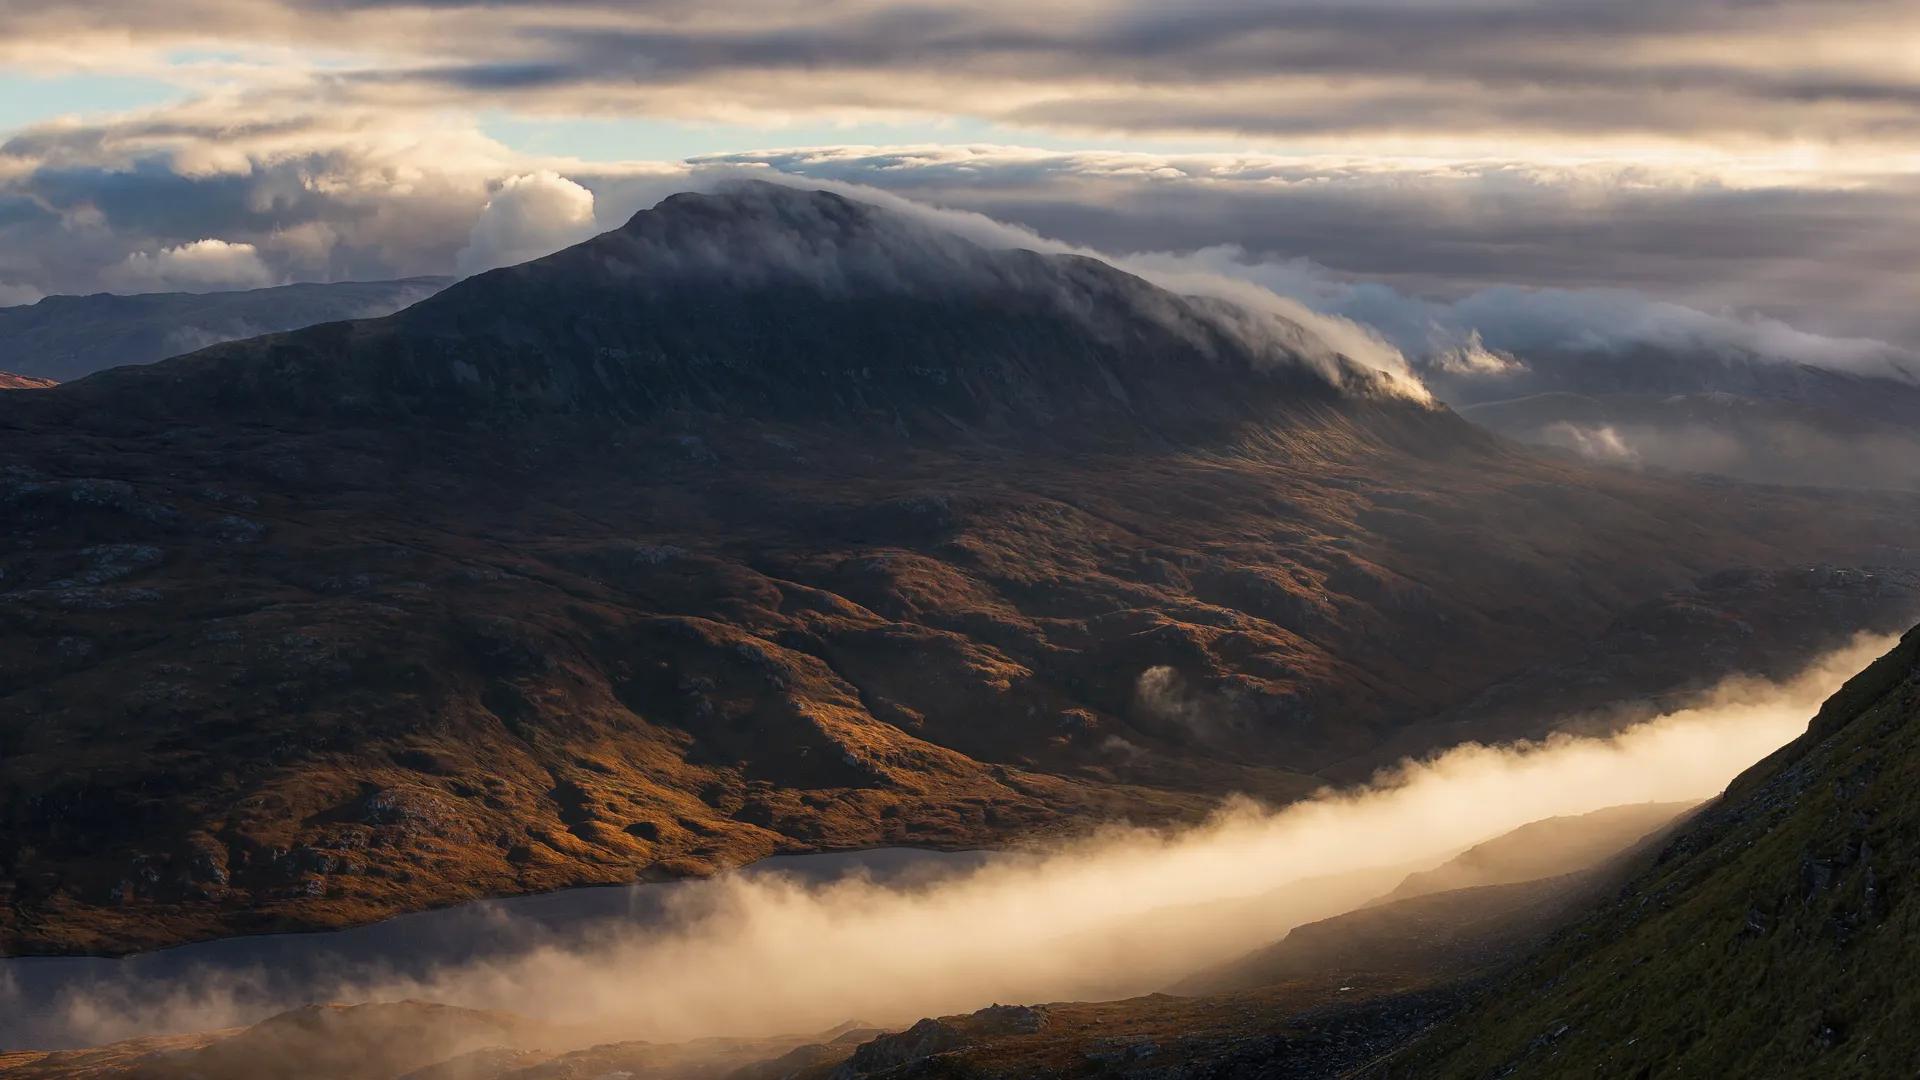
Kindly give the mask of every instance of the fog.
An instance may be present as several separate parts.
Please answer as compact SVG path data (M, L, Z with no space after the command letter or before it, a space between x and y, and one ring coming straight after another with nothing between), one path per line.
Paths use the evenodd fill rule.
M586 940L399 978L363 971L311 989L311 1000L427 999L590 1024L599 1039L681 1040L697 1036L819 1030L853 1018L884 1025L1002 1003L1122 996L1161 989L1182 976L1269 942L1293 925L1350 909L1391 889L1406 871L1434 866L1462 850L1530 822L1622 804L1709 798L1746 767L1800 733L1823 699L1893 642L1864 636L1783 684L1745 678L1724 682L1689 705L1605 738L1557 736L1543 742L1494 747L1467 745L1383 772L1359 788L1333 791L1277 810L1231 799L1206 824L1169 831L1112 826L1048 849L1008 855L925 880L883 881L858 876L816 884L778 875L731 875L674 891L661 922L608 927ZM92 1043L146 1032L215 1028L247 1022L295 1002L263 999L245 974L226 973L182 983L160 998L99 991L61 1003L74 1038Z
M1830 337L1803 331L1780 321L1745 311L1704 311L1629 290L1540 288L1502 284L1448 300L1410 295L1384 283L1348 280L1306 260L1260 258L1229 244L1185 253L1138 254L1123 260L1132 266L1237 279L1358 327L1412 360L1416 369L1498 378L1526 372L1532 359L1543 355L1570 357L1600 370L1648 351L1687 374L1710 379L1722 374L1714 362L1730 357L1767 364L1804 365L1911 384L1920 378L1920 359L1909 349L1874 339ZM1482 361L1460 369L1462 355ZM1535 384L1528 392L1556 388Z

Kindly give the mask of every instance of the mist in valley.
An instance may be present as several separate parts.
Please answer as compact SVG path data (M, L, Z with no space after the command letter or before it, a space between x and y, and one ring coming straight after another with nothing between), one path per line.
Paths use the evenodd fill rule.
M816 1031L853 1019L886 1026L1002 1002L1111 998L1154 991L1283 936L1291 927L1353 909L1392 890L1405 876L1530 822L1632 803L1693 801L1712 797L1738 772L1801 733L1822 700L1892 642L1864 635L1787 682L1730 679L1681 708L1604 738L1557 736L1542 742L1493 747L1468 744L1382 773L1367 784L1273 810L1231 798L1212 819L1196 827L1160 831L1114 825L1064 844L901 877L850 876L820 883L780 874L735 874L675 889L658 921L600 926L586 936L408 976L361 969L316 981L298 1001L269 989L265 973L214 971L174 981L163 994L104 981L64 994L57 1007L68 1045L95 1044L144 1034L232 1027L307 1001L424 1000L519 1013L577 1026L583 1040L653 1040ZM0 977L0 1011L17 1003Z

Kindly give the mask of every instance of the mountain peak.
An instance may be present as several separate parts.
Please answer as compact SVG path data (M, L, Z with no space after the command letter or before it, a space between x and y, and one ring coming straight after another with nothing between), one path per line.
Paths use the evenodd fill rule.
M1178 295L1092 258L984 245L916 214L818 192L748 181L711 193L674 195L619 228L538 260L476 276L384 320L329 324L209 349L142 372L117 372L81 383L80 393L127 393L145 410L259 410L334 417L433 416L452 421L515 422L556 415L630 421L668 414L882 425L900 431L980 428L1054 431L1069 416L1081 432L1116 425L1164 434L1278 421L1301 410L1396 398L1389 378L1348 360L1297 323L1215 300Z

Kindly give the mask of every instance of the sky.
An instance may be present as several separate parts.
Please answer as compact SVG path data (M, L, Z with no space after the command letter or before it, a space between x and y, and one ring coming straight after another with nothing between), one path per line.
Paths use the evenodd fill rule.
M1201 253L1215 265L1325 296L1360 287L1429 305L1526 290L1681 306L1712 319L1920 349L1920 5L1908 0L1086 0L894 3L886 0L662 0L626 3L429 0L90 0L85 5L0 0L0 305L60 292L236 289L287 282L463 273L537 255L607 228L668 193L729 175L773 172L878 188L936 205L985 213L1074 245L1120 254Z

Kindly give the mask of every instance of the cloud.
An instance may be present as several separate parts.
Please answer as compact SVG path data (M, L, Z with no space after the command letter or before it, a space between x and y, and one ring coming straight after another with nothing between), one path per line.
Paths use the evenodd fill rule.
M1662 161L1227 153L1057 152L1016 147L964 146L826 147L713 155L697 162L759 163L789 174L875 185L911 198L1016 221L1062 241L1113 252L1212 252L1218 268L1275 283L1291 275L1300 290L1317 289L1343 303L1364 304L1371 285L1408 297L1448 300L1504 286L1640 295L1692 309L1768 319L1823 336L1878 339L1920 349L1920 315L1911 303L1908 284L1920 259L1920 187L1910 174L1809 170L1771 159L1708 154ZM1426 314L1381 293L1381 311L1344 313L1380 328L1389 317L1415 318L1389 335L1405 350L1424 342Z
M1597 141L1667 144L1695 141L1765 147L1846 142L1881 147L1910 143L1919 129L1920 79L1907 50L1920 18L1903 0L1682 0L1662 5L1523 0L1434 3L1409 0L1240 0L1171 6L1143 0L1072 0L1048 5L867 0L624 4L351 0L182 0L161 10L132 0L103 0L85 5L0 6L0 59L39 71L131 71L222 94L239 88L342 108L380 104L426 110L503 108L542 115L642 115L683 120L766 123L957 118L1062 131L1297 140L1510 146L1517 137L1588 149Z
M276 283L276 275L260 258L258 250L251 244L207 238L151 252L135 252L103 273L103 280L115 291L130 293L174 291L201 292L262 287Z
M1305 260L1263 261L1234 245L1203 249L1180 258L1253 283L1321 311L1367 327L1434 374L1489 381L1542 370L1545 358L1576 357L1598 370L1624 354L1653 352L1678 373L1691 366L1711 379L1728 359L1816 366L1842 372L1920 382L1920 351L1871 338L1827 336L1800 330L1780 320L1749 311L1704 311L1630 290L1542 288L1504 285L1481 289L1450 301L1410 295L1382 283L1350 281ZM1737 389L1732 383L1702 389ZM1566 388L1542 384L1533 390Z
M525 262L586 239L601 230L595 218L593 192L551 170L508 177L484 206L470 233L467 245L456 255L455 270L463 275Z
M35 287L6 281L0 281L0 307L33 304L46 295Z
M778 875L735 875L658 893L665 907L657 920L606 924L570 943L502 924L498 939L536 943L409 977L355 969L281 992L269 991L271 973L189 971L163 988L100 979L53 1003L71 1039L89 1043L136 1033L231 1026L301 1000L421 999L545 1015L586 1026L582 1040L657 1040L818 1030L855 1018L885 1024L977 1008L991 1001L1043 1001L1115 997L1147 992L1281 936L1292 926L1354 907L1392 888L1407 869L1436 865L1462 849L1532 821L1628 803L1710 798L1735 774L1803 731L1820 701L1893 641L1863 638L1785 683L1732 679L1684 707L1605 738L1563 736L1510 747L1468 745L1384 772L1362 788L1334 790L1277 810L1232 800L1204 825L1168 832L1114 826L1074 841L1005 856L928 881L883 882L856 876L822 884Z

